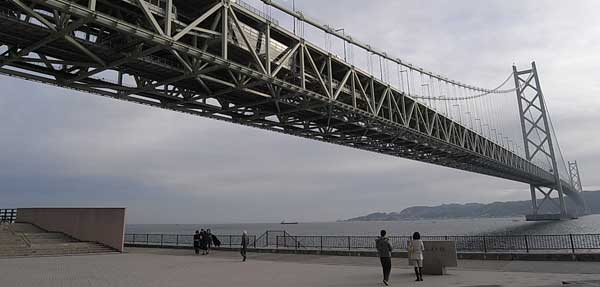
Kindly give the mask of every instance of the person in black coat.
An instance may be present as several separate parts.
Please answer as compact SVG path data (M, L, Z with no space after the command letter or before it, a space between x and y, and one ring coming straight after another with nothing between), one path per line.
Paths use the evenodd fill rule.
M206 232L207 248L206 252L208 255L210 251L213 244L213 235L210 229L207 229Z
M247 257L246 255L247 253L247 249L249 242L247 231L243 231L243 233L241 239L241 247L240 251L243 258L243 260L241 261L245 262Z
M212 237L212 242L215 247L220 247L221 245L221 243L219 239L213 234Z
M206 255L207 253L208 245L207 234L205 230L203 228L200 233L200 248L202 251L202 255Z
M200 246L200 242L201 238L200 233L198 230L196 230L194 235L193 236L193 244L196 256L197 255L199 254Z

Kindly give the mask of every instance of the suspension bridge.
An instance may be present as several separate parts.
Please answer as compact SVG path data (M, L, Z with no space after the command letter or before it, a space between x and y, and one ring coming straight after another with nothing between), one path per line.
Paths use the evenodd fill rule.
M112 98L356 148L516 181L530 185L532 208L528 220L552 220L574 218L584 213L585 203L581 195L582 187L576 162L565 163L543 95L537 67L514 68L498 87L484 88L459 82L391 56L351 37L342 30L323 25L300 12L271 0L238 1L226 0L5 0L0 2L0 74Z

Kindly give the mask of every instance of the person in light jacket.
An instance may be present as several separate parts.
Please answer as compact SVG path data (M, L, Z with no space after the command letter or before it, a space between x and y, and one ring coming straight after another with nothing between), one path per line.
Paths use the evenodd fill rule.
M422 273L423 267L423 259L424 245L421 239L419 232L415 232L412 237L413 239L409 241L408 250L409 258L411 261L414 268L417 279L414 281L423 281Z
M389 241L389 239L386 235L386 231L381 229L380 234L381 236L376 239L376 248L378 252L378 256L379 256L383 271L383 282L387 287L389 283L389 279L391 271L391 266L392 246Z

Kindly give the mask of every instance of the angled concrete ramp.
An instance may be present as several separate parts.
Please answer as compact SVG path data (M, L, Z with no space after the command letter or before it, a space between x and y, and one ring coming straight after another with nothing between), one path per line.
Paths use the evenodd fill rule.
M117 253L114 249L110 248L98 243L92 242L84 242L77 240L62 233L54 232L48 232L30 224L17 223L13 224L6 224L0 225L0 258L5 257L20 257L43 256L53 256L76 255L88 254L111 253Z

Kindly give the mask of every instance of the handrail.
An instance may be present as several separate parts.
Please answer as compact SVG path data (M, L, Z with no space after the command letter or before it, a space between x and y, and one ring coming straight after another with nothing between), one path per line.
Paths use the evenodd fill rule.
M578 250L588 250L598 252L600 248L600 234L587 234L558 234L536 235L430 235L422 236L422 240L447 240L456 241L457 251L490 253L502 251L518 252L545 251L568 251L575 254ZM303 235L297 236L291 235L285 231L276 231L282 235L273 235L273 231L267 231L260 236L249 235L254 248L281 249L326 250L374 250L377 236L363 235ZM192 242L181 242L182 237L192 237L192 235L170 234L125 234L126 244L132 244L136 246L184 246L191 247ZM221 239L222 247L238 248L241 235L215 235ZM403 250L407 248L406 243L412 236L406 235L400 236L390 236L389 240L396 249ZM265 244L255 244L260 240L268 238L270 233L276 240L265 240ZM294 244L280 243L280 239L286 240L290 239ZM165 240L165 237L177 238L177 242ZM142 240L135 240L141 236Z
M31 247L32 245L32 243L30 239L23 233L18 233L20 234L15 234L18 236L24 241L27 246L27 247Z
M0 224L3 223L13 223L16 221L17 213L17 209L0 209Z

